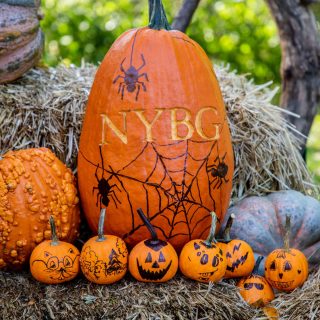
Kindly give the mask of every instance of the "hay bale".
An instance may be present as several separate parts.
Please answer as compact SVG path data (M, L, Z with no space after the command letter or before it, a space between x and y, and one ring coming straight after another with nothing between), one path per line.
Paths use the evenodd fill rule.
M274 191L286 189L293 189L306 193L316 193L316 188L312 184L312 180L298 151L299 139L292 133L297 131L288 123L282 117L284 110L272 105L271 101L276 91L269 88L270 83L258 86L244 76L240 76L224 67L216 66L216 72L219 80L226 105L232 135L235 154L235 172L233 180L233 198L241 198L247 195L261 195ZM79 68L60 65L56 68L40 69L34 69L30 71L22 78L14 83L0 86L0 153L4 153L10 149L45 146L50 148L75 171L79 136L87 99L96 69L93 65L84 65Z
M1 314L3 319L78 319L139 320L167 320L171 319L184 320L208 319L223 320L247 320L251 319L260 320L267 319L263 314L262 310L255 309L245 304L239 294L233 280L224 281L218 284L202 284L187 280L178 275L174 280L164 284L140 283L135 281L128 275L119 283L106 286L101 286L90 283L80 278L64 285L44 285L37 282L28 274L14 274L1 272L0 277L0 287ZM278 294L272 305L278 310L281 319L320 319L320 272L312 275L302 288L289 294L285 293Z

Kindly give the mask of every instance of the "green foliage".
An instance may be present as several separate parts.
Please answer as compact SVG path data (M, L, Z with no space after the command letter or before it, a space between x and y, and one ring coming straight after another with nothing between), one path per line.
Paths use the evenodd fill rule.
M276 28L263 0L228 0L220 1L202 0L199 8L196 13L192 24L188 30L188 34L199 43L214 60L228 63L242 73L251 73L258 83L273 80L279 84L279 74L280 52ZM98 0L94 1L88 0L43 0L43 9L45 17L42 26L46 36L46 47L45 62L51 65L55 65L62 59L68 63L80 64L82 59L95 63L101 61L109 48L118 36L129 29L147 25L148 21L148 14L147 1L129 0L107 1ZM170 22L177 12L182 1L175 1L163 0Z

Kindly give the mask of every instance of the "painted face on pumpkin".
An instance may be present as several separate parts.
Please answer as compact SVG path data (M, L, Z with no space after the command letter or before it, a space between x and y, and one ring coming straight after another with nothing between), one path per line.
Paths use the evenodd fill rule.
M48 273L50 279L55 280L59 280L63 281L70 280L78 273L78 267L79 253L74 250L73 248L69 248L67 252L64 256L59 257L47 251L45 251L43 255L43 259L38 259L33 261L31 265L38 265L38 267L42 265L45 272Z
M287 251L280 249L275 251L269 255L265 265L266 277L268 281L271 285L279 290L287 291L291 291L296 287L302 284L305 279L304 272L305 274L305 262L299 259L297 255L293 250Z

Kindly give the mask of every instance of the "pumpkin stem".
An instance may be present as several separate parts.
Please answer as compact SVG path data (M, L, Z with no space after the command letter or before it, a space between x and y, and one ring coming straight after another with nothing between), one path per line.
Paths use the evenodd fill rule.
M215 238L215 234L217 218L216 213L212 211L210 214L211 214L212 219L211 226L208 238L204 241L205 246L209 247L207 248L211 248L213 247L212 242L216 243L217 242Z
M289 215L286 215L285 233L284 238L284 250L288 252L290 247L289 242L290 242L291 228L291 219Z
M230 232L233 224L234 218L235 220L235 215L232 213L228 219L226 226L223 232L223 239L226 243L227 242L231 241Z
M106 209L104 208L102 208L100 212L98 227L98 237L96 241L99 242L105 241L106 239L104 235L104 225Z
M51 232L52 235L51 238L52 239L51 244L53 246L57 246L59 244L59 240L56 232L56 227L55 222L53 216L50 216L49 220Z
M254 268L252 272L252 274L254 274L258 273L258 270L261 263L264 258L263 256L259 256L256 261Z
M137 211L140 217L141 218L148 229L151 235L153 241L158 241L158 237L156 232L154 228L148 219L143 212L141 208L140 207Z
M149 26L151 29L158 30L164 29L167 30L171 30L171 28L166 16L166 14L161 0L149 0Z

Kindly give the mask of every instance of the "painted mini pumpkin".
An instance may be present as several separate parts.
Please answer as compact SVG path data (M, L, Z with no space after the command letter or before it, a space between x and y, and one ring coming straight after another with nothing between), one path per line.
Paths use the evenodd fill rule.
M181 272L188 278L202 282L217 282L221 280L226 272L227 264L225 255L223 251L215 241L214 236L216 225L216 215L212 211L212 222L210 232L207 240L196 239L189 242L184 246L180 254L179 261L179 267Z
M69 281L75 278L78 274L80 269L79 264L79 258L80 254L77 248L73 245L67 242L59 241L56 231L56 229L53 216L51 216L49 221L52 235L52 239L44 241L34 248L30 257L30 270L33 277L39 281L48 284L57 284Z
M186 35L178 30L171 30L162 5L161 0L150 0L150 26L129 30L119 37L107 53L96 74L89 98L81 134L78 161L79 187L83 209L90 227L93 231L97 230L99 212L102 206L107 209L108 219L105 229L110 233L119 236L131 247L148 237L148 231L140 223L137 209L142 208L156 229L160 230L164 240L169 241L178 252L189 240L200 238L210 227L210 208L214 208L219 219L218 228L228 208L232 187L232 180L234 168L233 153L228 122L220 89L210 61L200 46Z
M224 278L231 278L244 277L250 275L255 265L255 260L254 253L250 245L246 242L242 240L236 239L231 240L230 235L230 231L235 217L232 213L229 218L225 229L223 233L223 238L221 241L219 238L218 246L225 252L227 261L227 268L225 273Z
M142 241L133 248L129 256L129 270L132 276L137 280L143 282L166 282L174 277L178 268L178 257L175 250L171 244L163 240L158 239L158 237L153 227L140 208L138 209L138 213L152 236L152 238L147 240Z
M80 259L80 264L82 272L89 281L99 284L109 284L114 283L122 279L125 275L127 271L128 261L128 251L125 242L120 238L113 235L104 235L104 228L105 214L106 210L102 208L100 215L98 232L98 236L93 237L85 243L82 249Z
M35 65L40 59L44 43L44 37L40 27L40 21L41 17L38 13L40 1L33 1L27 0L23 1L19 0L12 0L8 1L0 1L0 83L4 83L12 81L18 78L29 69Z
M45 148L36 148L8 152L0 158L0 268L13 269L20 269L25 263L29 261L30 255L35 246L45 240L49 240L51 236L50 227L48 223L50 215L54 216L58 230L58 235L61 241L72 242L76 239L79 233L80 214L78 197L75 178L71 171L49 150Z
M308 262L306 258L302 252L298 250L289 247L290 231L290 218L288 215L286 218L286 233L284 239L284 248L275 250L269 254L266 260L265 265L265 276L267 280L272 286L280 291L290 292L299 287L307 280L308 276Z
M253 305L257 304L262 305L266 305L271 302L275 298L274 293L272 288L265 278L261 276L256 274L257 271L261 262L264 257L260 256L257 261L251 275L240 280L237 285L240 289L240 293L244 300L248 303Z

